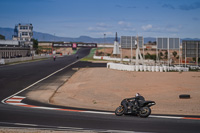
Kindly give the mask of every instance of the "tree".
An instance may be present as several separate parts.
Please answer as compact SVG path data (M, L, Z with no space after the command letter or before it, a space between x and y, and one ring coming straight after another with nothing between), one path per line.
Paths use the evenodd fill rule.
M145 55L145 59L149 59L156 60L156 55L154 54L152 55L148 53Z
M160 56L163 56L163 54L164 53L160 52Z
M161 52L159 52L158 57L160 59L162 59L163 53Z
M32 40L33 42L33 47L34 49L38 49L38 40L33 38Z
M168 51L165 51L165 56L164 56L166 60L168 57Z
M151 59L151 56L148 52L145 56L145 59Z
M5 36L4 36L0 34L0 38L1 40L5 40Z
M40 51L38 48L38 40L33 38L32 40L33 44L33 50L34 48L37 55Z
M177 54L177 53L175 50L173 53L172 53L175 58Z

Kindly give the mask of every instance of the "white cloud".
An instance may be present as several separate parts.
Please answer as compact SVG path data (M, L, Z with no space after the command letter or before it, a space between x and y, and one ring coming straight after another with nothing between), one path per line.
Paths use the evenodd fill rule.
M147 30L153 29L151 28L154 27L150 24L147 25L143 26L142 25L142 29L146 31Z
M95 32L104 31L108 30L106 29L110 27L108 24L104 23L96 23L96 25L91 27L87 27L89 28L87 30Z
M105 31L107 29L103 27L89 27L88 30L91 31Z
M119 20L118 25L125 27L131 27L132 24L130 22L120 21Z
M105 23L97 23L96 26L103 27L109 27L109 25Z
M122 29L123 31L132 32L137 30L134 28L124 28Z

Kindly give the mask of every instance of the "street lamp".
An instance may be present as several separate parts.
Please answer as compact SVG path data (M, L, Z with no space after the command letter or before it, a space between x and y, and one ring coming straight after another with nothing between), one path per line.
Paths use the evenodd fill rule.
M106 34L104 34L104 57L105 55L105 40Z

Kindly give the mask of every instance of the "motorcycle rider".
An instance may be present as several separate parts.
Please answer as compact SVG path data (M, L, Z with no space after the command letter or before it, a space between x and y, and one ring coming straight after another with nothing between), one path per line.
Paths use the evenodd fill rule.
M79 59L79 57L80 56L76 55L76 58Z
M139 100L145 101L145 100L143 96L142 97L140 93L136 93L134 104L136 109L138 110L139 108Z
M138 93L136 93L135 97L129 98L124 99L121 103L124 107L124 112L127 113L128 113L128 107L130 107L130 111L131 111L130 113L132 113L132 111L133 105L137 111L138 109L139 111L139 100L145 100L143 96L142 96Z
M56 56L53 56L53 60L55 61L56 60Z

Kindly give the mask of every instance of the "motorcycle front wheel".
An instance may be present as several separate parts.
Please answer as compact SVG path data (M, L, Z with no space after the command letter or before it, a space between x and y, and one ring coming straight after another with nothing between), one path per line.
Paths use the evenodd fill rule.
M120 106L116 108L115 113L116 116L122 116L124 113L124 108L121 106Z
M151 109L148 107L142 107L139 112L139 116L141 117L145 117L144 118L149 116L151 113Z

